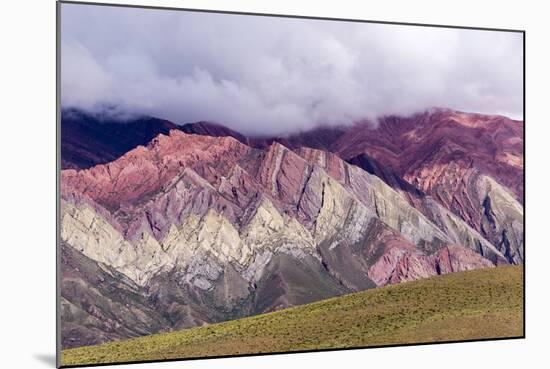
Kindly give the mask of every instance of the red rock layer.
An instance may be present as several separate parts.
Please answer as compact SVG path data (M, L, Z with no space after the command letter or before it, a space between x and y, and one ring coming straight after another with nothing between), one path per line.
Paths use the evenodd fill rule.
M186 168L192 169L209 182L219 184L223 176L229 173L233 166L252 152L251 148L230 137L217 138L195 135L189 135L177 130L171 130L169 136L163 135L158 136L146 146L139 146L118 159L110 163L96 166L86 170L62 170L62 191L66 194L76 192L86 196L109 209L117 209L124 204L138 202L146 196L155 193L165 186Z

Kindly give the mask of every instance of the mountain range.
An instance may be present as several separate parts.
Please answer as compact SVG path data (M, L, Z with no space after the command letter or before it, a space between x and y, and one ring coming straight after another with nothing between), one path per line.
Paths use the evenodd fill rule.
M152 117L132 118L122 122L67 108L61 115L61 295L62 347L68 348L203 325L268 312L362 290L458 271L524 263L523 216L523 123L500 116L481 115L438 108L406 117L390 116L340 127L324 127L284 137L250 137L218 124L203 122L180 125Z

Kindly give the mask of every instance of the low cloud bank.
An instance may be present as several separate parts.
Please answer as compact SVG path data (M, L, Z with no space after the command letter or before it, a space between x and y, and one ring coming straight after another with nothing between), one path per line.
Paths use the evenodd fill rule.
M387 114L409 114L432 107L447 107L460 110L504 115L521 120L523 108L522 51L522 34L512 33L310 20L91 6L62 4L61 80L62 106L97 111L107 106L137 114L147 114L167 119L181 124L203 120L217 122L246 134L261 135L283 134L312 128L318 125L351 124L355 121Z

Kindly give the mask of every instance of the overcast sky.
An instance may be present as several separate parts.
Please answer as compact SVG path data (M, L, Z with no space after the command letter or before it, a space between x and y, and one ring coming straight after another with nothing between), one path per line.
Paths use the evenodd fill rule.
M523 108L522 97L522 34L512 33L267 17L63 4L61 39L61 90L63 107L75 107L96 111L106 106L116 106L120 112L154 115L180 124L204 120L218 122L246 134L279 134L308 129L321 124L349 124L359 120L389 114L409 114L433 107L447 107L459 110L504 115L521 120Z

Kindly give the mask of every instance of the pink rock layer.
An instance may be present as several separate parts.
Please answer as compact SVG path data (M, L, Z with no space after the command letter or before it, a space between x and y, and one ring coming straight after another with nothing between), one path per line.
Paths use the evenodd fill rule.
M391 247L369 270L368 274L371 279L379 286L415 280L448 273L490 267L495 266L491 262L473 251L459 246L452 246L451 245L442 248L432 255L419 254L413 250L395 247Z

